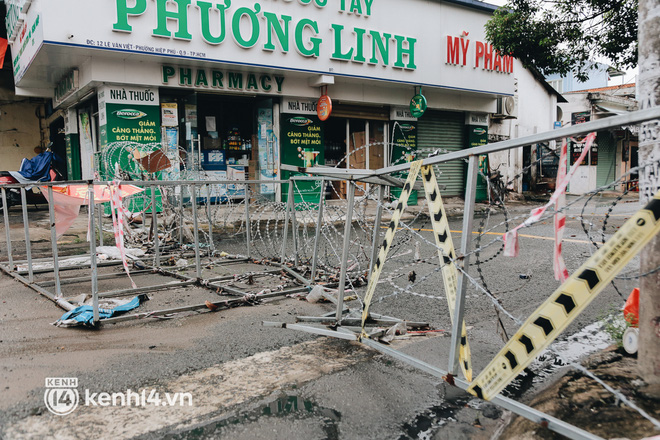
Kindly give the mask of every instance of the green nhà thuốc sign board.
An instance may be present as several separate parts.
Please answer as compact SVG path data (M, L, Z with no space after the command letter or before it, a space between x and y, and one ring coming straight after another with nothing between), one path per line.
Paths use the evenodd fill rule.
M143 156L161 148L160 111L158 92L147 89L117 86L105 86L99 90L100 134L101 155L100 170L102 179L109 180L119 179L144 180L161 179L161 173L148 173L137 160L135 156ZM127 209L132 212L151 212L151 198L150 191L146 191L127 200ZM156 190L156 210L162 210L162 202L160 192Z
M118 142L128 142L138 144L143 144L160 143L161 138L160 131L160 108L151 106L139 105L106 104L107 117L106 142L101 141L102 145L106 145Z
M324 127L316 115L304 115L282 114L281 119L281 163L301 167L308 167L324 164ZM306 202L312 204L318 204L321 195L320 180L318 181L298 181L294 188L294 203ZM282 180L293 176L306 174L282 170ZM283 184L282 191L282 202L288 201L288 184Z
M417 123L414 121L397 122L393 130L392 164L395 165L414 161L417 154ZM418 194L417 190L412 190L407 203L410 207L418 204ZM392 196L398 199L401 193L401 188L396 187L392 187L391 192ZM397 173L395 177L405 180L408 176L408 172Z

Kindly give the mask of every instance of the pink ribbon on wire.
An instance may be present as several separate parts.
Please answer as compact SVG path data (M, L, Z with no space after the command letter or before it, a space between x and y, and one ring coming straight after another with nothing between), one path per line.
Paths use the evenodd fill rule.
M123 217L127 213L123 205L121 198L121 191L119 181L116 180L109 184L111 199L110 197L112 220L116 246L119 249L124 269L128 276L134 289L137 287L130 274L124 246L124 234Z
M565 189L559 195L555 204L554 229L554 238L553 267L555 279L563 283L569 276L562 254L562 240L565 227L566 216L563 210L566 204ZM558 171L556 182L562 182L566 176L567 168L567 140L564 138L562 142Z
M530 226L538 221L549 207L554 204L557 210L565 203L565 190L571 178L577 170L579 164L583 161L590 149L597 133L593 132L588 134L584 142L585 146L571 171L560 179L558 171L557 185L553 194L547 204L532 210L530 216L522 223L515 228L504 234L504 256L515 257L519 254L518 231L521 228ZM568 274L564 264L562 271L563 258L561 255L561 235L563 231L565 223L565 215L562 222L560 218L555 217L555 254L553 260L553 266L555 269L555 278L558 279ZM561 224L561 234L557 229L557 224ZM562 155L564 152L565 140L562 145ZM566 161L564 158L564 174L566 169ZM560 168L562 165L562 160L560 157Z

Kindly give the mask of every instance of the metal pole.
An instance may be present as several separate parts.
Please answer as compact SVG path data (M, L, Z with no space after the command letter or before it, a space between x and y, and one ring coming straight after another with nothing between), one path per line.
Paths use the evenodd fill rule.
M152 220L152 225L154 244L154 267L160 267L160 257L159 242L158 227L157 212L156 205L155 188L153 185L151 188Z
M201 279L201 270L199 242L198 219L196 197L197 193L195 184L192 184L192 188L188 187L191 192L193 220L194 245L195 251L195 259L196 275L197 279Z
M467 184L464 209L463 225L461 237L461 251L463 271L467 271L469 267L469 253L471 242L471 233L473 225L477 179L478 175L478 156L473 155L469 157L467 177ZM455 306L453 315L452 332L452 338L450 346L449 361L448 369L450 374L454 375L459 368L459 359L458 355L461 339L462 325L464 318L465 295L467 286L465 272L462 272L458 279Z
M30 283L34 282L33 264L31 256L31 244L29 231L28 216L27 209L26 192L25 187L21 187L20 190L21 194L22 208L24 228L25 234L26 256L28 267L28 271L29 275L28 279Z
M51 235L51 241L53 256L53 263L55 282L55 295L57 299L61 296L61 288L59 268L59 263L57 239L56 227L54 209L53 189L51 185L48 188L48 197L49 215Z
M180 195L179 204L179 246L182 246L183 242L183 226L184 228L183 219L184 219L183 214L183 202L184 190L185 186L181 184L180 188L180 190L179 197Z
M546 425L548 429L552 430L569 438L577 440L602 440L602 438L592 434L549 415L530 407L500 395L491 398L491 402L503 408L513 412L535 423ZM404 362L416 368L440 379L445 380L446 372L429 364L383 344L371 339L366 338L362 338L360 342L382 353ZM469 384L455 377L454 381L456 386L464 390L468 388Z
M294 196L293 186L292 186L291 193L292 197L291 210L292 230L292 234L294 251L294 263L297 267L299 263L298 234L298 225L296 217L295 197ZM292 185L295 183L292 180Z
M54 302L59 306L68 311L72 310L76 307L72 305L67 301L62 298L56 298L52 293L41 287L35 283L29 283L25 278L20 275L15 271L7 271L5 267L0 266L0 270L4 271L6 273L10 276L24 284L26 286L34 290L45 297Z
M247 182L245 185L245 211L246 233L246 247L247 257L250 258L251 250L250 244L251 240L250 221L250 215L249 192L249 185Z
M211 256L213 251L215 250L213 238L213 227L211 213L211 184L207 184L207 196L206 205L207 217L209 224L208 226L209 230L209 244L210 246L208 255Z
M116 317L104 319L104 323L113 323L137 319L150 318L159 318L169 314L201 309L204 310L208 310L208 303L195 304L197 305L179 307L163 310L151 311L128 315L124 315ZM210 303L219 307L228 308L252 304L244 298L235 298ZM257 295L257 298L261 300L265 300L287 295L298 290L296 288L291 290L285 290Z
M1 188L2 201L3 205L4 223L6 235L6 242L8 258L8 262L10 270L13 270L13 260L11 240L10 230L8 208L7 203L6 188Z
M357 334L351 332L351 333L342 332L338 330L332 330L321 327L314 327L310 325L292 324L281 322L276 322L262 321L262 326L269 327L283 328L300 331L303 331L308 333L348 340L354 341L358 340Z
M347 267L347 262L350 243L350 236L352 221L354 196L355 194L355 184L351 181L347 181L348 187L347 204L348 202L345 225L343 247L337 298L336 320L339 324L341 322L343 309L345 284Z
M376 216L374 224L374 228L372 242L372 253L370 262L369 273L368 271L370 277L373 269L373 265L377 257L379 249L379 243L380 229L383 209L383 205L385 190L385 186L380 184L378 191L378 198Z
M91 274L90 276L72 277L67 277L61 278L60 283L61 285L74 284L91 281ZM105 280L119 278L125 278L126 276L125 272L116 273L99 275L97 277L98 280ZM42 281L35 283L37 286L45 288L56 285L54 280L50 280L48 281ZM154 273L152 269L141 270L131 271L131 275L134 276L138 274L150 274ZM101 267L100 264L96 266Z
M102 214L103 206L99 204L98 208L99 236L99 245L103 247L103 235ZM53 188L48 188L51 189Z
M93 320L94 326L99 326L99 306L97 269L96 248L96 242L93 236L90 242L91 270L92 273L91 286L93 302ZM88 187L88 195L89 205L93 213L94 201L94 183L89 180ZM89 227L91 231L95 231L95 220L94 215L90 215L90 223Z
M133 288L123 289L99 293L98 297L102 298L117 297L132 295L137 293L141 293L157 291L162 291L167 289L171 289L194 284L198 281L194 280L184 280L186 281L175 282L138 288Z
M325 179L321 179L321 188L319 200L317 221L315 233L315 238L314 242L311 272L311 279L313 283L316 278L316 274L317 262L318 258L317 256L321 230L323 225L323 215L325 195Z
M286 257L286 253L288 237L288 233L289 219L290 218L289 211L293 203L293 181L290 179L288 183L289 185L286 208L285 213L285 218L283 234L283 239L281 257L281 263L284 264Z

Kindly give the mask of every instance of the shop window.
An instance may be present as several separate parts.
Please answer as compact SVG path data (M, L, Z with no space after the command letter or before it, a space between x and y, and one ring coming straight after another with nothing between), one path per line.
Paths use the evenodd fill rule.
M325 137L324 141L325 149L325 161L326 165L344 167L346 166L346 156L347 152L346 141L346 130L347 120L343 118L330 118L324 122L325 126Z
M367 121L359 119L348 119L349 147L349 154L348 163L350 168L365 169L366 167L368 153L367 150L366 131L365 130Z
M385 123L381 121L368 121L369 147L368 152L369 156L368 168L375 169L383 168L385 165Z
M385 134L387 123L381 120L372 120L356 118L332 117L325 122L325 133L324 140L326 165L335 166L342 168L367 169L378 169L388 165L385 159L387 151ZM345 185L337 184L336 193L343 198L346 193ZM361 186L366 188L366 184Z
M255 100L243 98L235 99L213 95L198 95L198 102L199 132L202 150L223 150L227 165L247 165L252 155L252 148L255 120Z

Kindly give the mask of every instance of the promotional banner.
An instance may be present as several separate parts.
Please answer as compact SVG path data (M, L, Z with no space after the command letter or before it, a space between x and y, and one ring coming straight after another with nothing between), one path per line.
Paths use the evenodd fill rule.
M92 131L92 128L89 111L85 110L83 111L79 111L78 117L78 121L80 129L80 136L81 164L82 178L86 180L94 178L95 171L93 158L94 156L94 143Z
M178 108L176 103L161 103L162 119L162 127L178 127Z
M488 156L486 155L479 155L479 167L480 173L477 179L475 202L482 202L488 199L488 185L486 179L482 176L488 176L489 171ZM468 135L468 144L470 148L482 146L488 144L488 127L479 125L467 125Z
M98 89L101 163L101 179L109 180L130 178L135 180L161 179L161 172L150 173L137 159L147 156L161 149L160 107L158 89L107 85ZM150 198L132 198L127 201L130 212L141 212L150 202ZM159 196L157 203L160 209Z
M404 163L413 161L417 154L417 124L416 119L405 121L395 121L392 140L393 144L392 151L392 165ZM416 190L412 190L409 196L408 205L413 206L417 205L418 199L418 194ZM393 197L399 198L401 193L401 188L392 187L391 190ZM396 177L405 179L409 173L403 172Z
M262 182L277 179L279 157L276 139L273 132L273 120L272 103L268 100L268 106L258 108L257 122L258 140L258 162L259 178ZM276 185L268 183L261 183L260 188L261 194L276 194Z
M282 136L281 145L282 163L299 167L310 167L324 164L323 125L316 115L310 115L281 114L281 132ZM310 182L297 182L294 194L294 203L304 202L317 204L319 200L321 188L319 180ZM282 191L282 201L287 201L288 193L288 184L284 184ZM282 170L282 179L287 179L292 175L302 175L302 174Z

